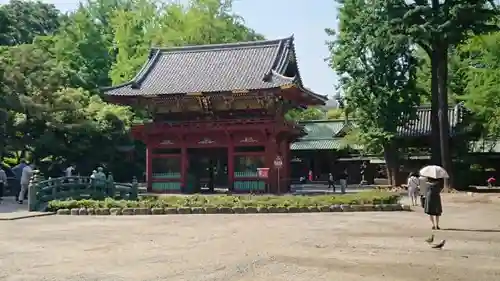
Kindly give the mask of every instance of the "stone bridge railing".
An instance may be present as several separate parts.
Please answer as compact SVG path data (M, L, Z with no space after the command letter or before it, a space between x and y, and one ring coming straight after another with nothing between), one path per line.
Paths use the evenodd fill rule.
M117 183L112 180L101 180L83 176L79 176L52 178L47 180L43 179L35 172L29 187L28 199L29 211L37 211L44 210L47 206L49 201L56 200L67 200L72 199L76 200L85 199L94 199L98 200L110 197L116 199L137 200L138 196L138 184L135 176L131 184L123 183Z

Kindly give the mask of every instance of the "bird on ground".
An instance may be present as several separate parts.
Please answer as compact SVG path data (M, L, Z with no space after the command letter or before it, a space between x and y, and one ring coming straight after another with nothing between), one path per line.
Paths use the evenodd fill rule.
M444 246L446 242L447 241L443 240L441 242L437 244L432 246L432 248L437 249L442 249Z
M433 242L434 240L434 234L433 234L424 241L428 243L429 243L429 244Z

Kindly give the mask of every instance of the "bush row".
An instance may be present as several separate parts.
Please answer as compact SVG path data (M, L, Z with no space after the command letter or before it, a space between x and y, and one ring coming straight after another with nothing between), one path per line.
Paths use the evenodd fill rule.
M161 208L86 208L60 209L56 210L58 215L154 215L177 214L243 214L266 213L301 213L324 212L347 212L390 211L411 211L410 206L398 204L379 204L375 205L336 205L326 206L304 207L231 207L181 207L177 208L173 207Z
M48 211L56 211L60 209L91 208L95 209L100 208L174 208L191 208L196 207L207 208L205 207L213 208L226 207L231 208L238 207L242 208L249 207L261 208L274 207L297 207L295 208L340 205L362 205L393 204L398 203L400 196L394 193L380 192L360 192L362 193L334 196L330 195L314 196L294 196L288 195L284 196L234 195L201 195L177 196L143 197L136 201L122 200L116 200L109 198L101 201L95 200L58 200L50 201L48 205Z

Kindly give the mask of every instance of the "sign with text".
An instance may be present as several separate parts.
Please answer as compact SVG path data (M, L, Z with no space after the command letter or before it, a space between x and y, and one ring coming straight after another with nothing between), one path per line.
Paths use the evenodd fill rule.
M283 167L283 161L281 157L282 156L277 156L274 161L273 163L275 168L278 169L279 169Z

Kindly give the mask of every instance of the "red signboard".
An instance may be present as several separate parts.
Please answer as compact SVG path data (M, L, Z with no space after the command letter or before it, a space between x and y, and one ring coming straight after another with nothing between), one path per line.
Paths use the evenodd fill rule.
M269 176L269 168L257 168L258 176L260 178L267 179Z

